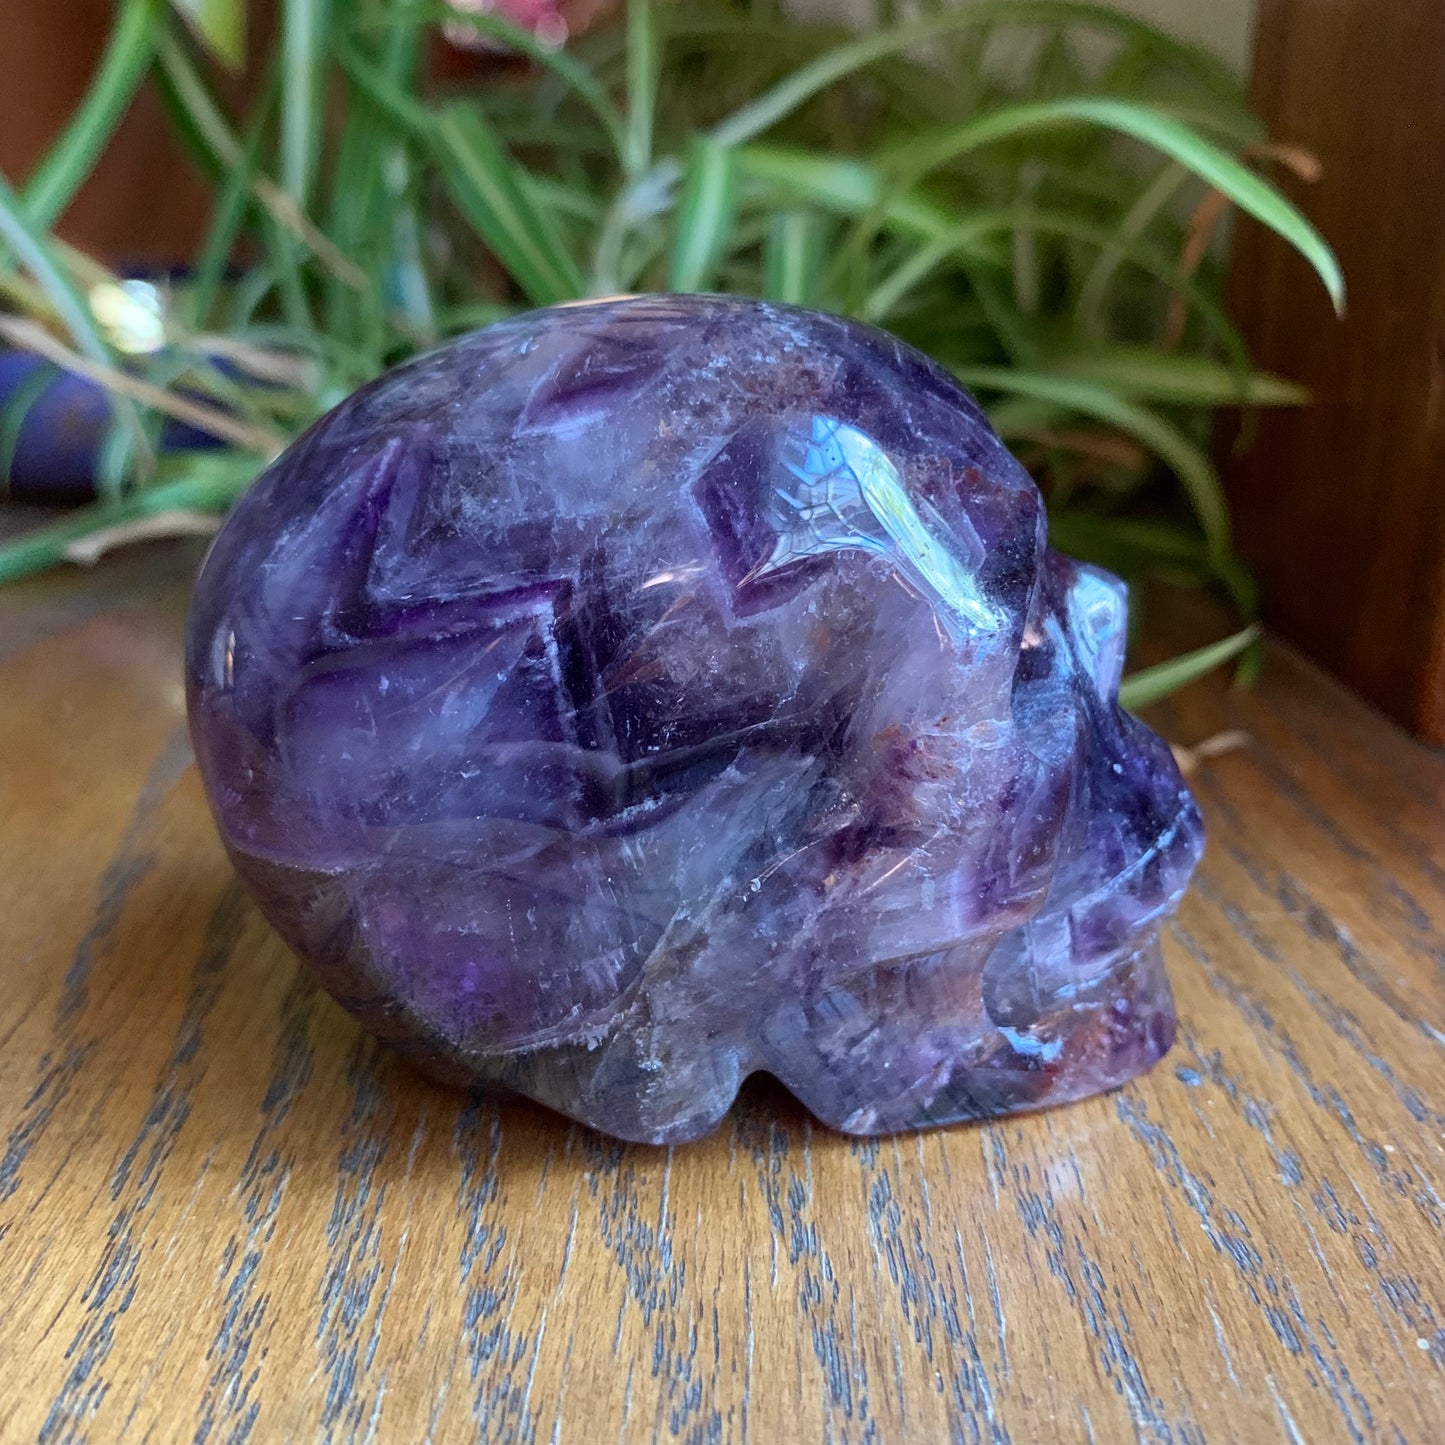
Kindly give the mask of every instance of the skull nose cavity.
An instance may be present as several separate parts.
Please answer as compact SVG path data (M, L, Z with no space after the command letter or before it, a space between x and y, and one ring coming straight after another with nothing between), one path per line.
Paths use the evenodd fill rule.
M1127 616L1127 587L1120 579L1101 569L1080 563L1067 595L1067 616L1076 654L1105 699L1113 700L1117 695L1123 669Z

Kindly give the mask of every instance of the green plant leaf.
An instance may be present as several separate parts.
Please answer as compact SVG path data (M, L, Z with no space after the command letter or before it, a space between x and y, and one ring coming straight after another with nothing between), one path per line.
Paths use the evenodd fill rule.
M582 296L583 286L579 270L528 189L526 173L504 150L477 110L462 104L454 104L443 110L435 128L435 141L444 181L453 200L534 304L545 305Z
M133 368L124 368L88 357L63 345L47 329L28 319L0 314L0 336L15 346L29 350L102 387L112 400L129 399L145 406L154 422L165 416L174 416L234 445L248 447L273 455L283 449L286 440L268 431L263 433L225 410L216 408L197 398L152 382ZM164 354L148 369L164 373L172 359ZM137 460L135 451L126 455Z
M1045 348L1046 336L1039 322L1021 313L1013 304L1011 289L1001 276L993 275L990 269L965 263L960 267L974 295L979 301L984 318L1009 360L1021 375L1027 375L1027 368L1037 365Z
M63 213L109 141L152 62L159 23L158 0L123 0L100 64L80 106L27 181L23 191L25 209L32 223L43 232Z
M35 404L63 373L52 364L37 360L33 369L14 386L0 408L0 489L10 483L16 453L29 412Z
M112 349L104 341L87 305L54 256L49 239L36 227L7 180L0 174L0 236L30 272L68 332L78 353L103 366L112 367L114 360ZM113 412L128 432L134 454L139 462L147 464L151 451L141 418L134 404L123 398L111 397Z
M627 138L624 156L624 171L630 178L642 174L652 163L654 113L659 72L658 15L652 0L628 0L626 9L627 59Z
M194 281L188 297L192 324L197 330L206 327L246 219L259 171L261 145L279 87L279 67L273 66L250 122L250 130L234 163L228 170L215 196L210 224L194 265Z
M799 68L766 92L739 109L712 130L713 138L721 143L740 144L758 136L836 82L889 56L911 51L959 32L1004 22L1021 26L1048 25L1081 25L1139 40L1172 56L1176 61L1203 77L1209 77L1216 88L1232 94L1238 86L1226 69L1205 52L1173 40L1158 30L1106 6L1063 0L975 0L968 4L909 23L876 30L850 40Z
M157 56L161 70L172 85L176 103L187 119L195 144L204 150L209 159L208 169L216 176L226 175L241 149L228 118L208 81L196 64L191 49L173 34L163 33L157 41Z
M209 453L191 460L181 469L181 474L134 492L126 498L77 509L56 522L28 531L19 537L0 544L0 583L12 581L49 567L61 559L68 544L112 527L170 510L225 511L253 480L260 466L256 458L241 454ZM173 470L178 459L171 458Z
M865 320L880 324L895 310L903 298L944 262L967 252L976 239L994 232L1009 230L1018 213L1011 209L978 214L955 226L945 234L916 247L892 270L877 280L860 305L859 314Z
M597 78L597 74L579 61L574 54L539 40L535 35L495 14L455 8L449 5L392 5L383 11L369 15L358 27L359 34L374 29L443 24L471 29L532 60L591 109L608 134L618 157L628 153L628 124Z
M224 177L244 163L244 153L206 78L195 65L187 49L172 35L161 36L158 52L161 68L173 93L175 104L183 109L188 118L190 134L209 152L213 172ZM302 254L295 242L296 228L310 225L294 198L256 171L251 178L251 193L268 214L260 230L265 243L267 262L292 325L309 327L313 320L301 272ZM281 224L277 213L287 208L289 228Z
M258 171L251 180L251 193L267 217L261 228L273 269L293 325L309 322L309 308L300 271L302 259L298 241L322 261L328 270L358 290L366 285L366 277L311 219L290 193ZM162 69L174 90L177 104L185 108L197 141L208 149L217 175L228 175L243 159L243 148L206 77L200 72L185 48L171 35L162 35L157 51ZM264 93L270 103L272 81ZM285 65L280 66L282 85L285 80Z
M1085 216L1058 210L1024 213L1007 208L975 214L904 256L895 269L880 276L860 306L860 314L873 321L887 321L914 287L947 263L957 265L960 258L987 257L981 243L990 233L1007 229L1023 218L1034 231L1099 246L1117 246L1123 258L1187 300L1228 355L1230 373L1236 380L1236 398L1248 372L1248 357L1244 344L1213 295L1197 278L1181 272L1174 260L1142 240L1119 238L1114 230Z
M1206 544L1200 532L1176 524L1125 515L1106 515L1075 508L1049 510L1049 545L1078 558L1102 566L1129 578L1148 571L1184 572L1204 577L1211 572Z
M353 45L343 41L336 48L336 59L353 84L407 134L427 145L432 144L436 118L431 109L398 82L368 59Z
M560 215L582 222L594 229L600 224L603 212L602 203L587 190L551 176L528 173L526 179L527 188L538 203Z
M1081 287L1077 305L1077 314L1082 327L1087 334L1103 334L1105 303L1114 276L1125 257L1128 246L1139 238L1172 201L1189 176L1187 168L1173 160L1165 162L1156 176L1141 192L1118 222L1118 236L1103 248Z
M245 64L247 29L247 0L171 0L171 4L184 19L204 49L230 71L239 72Z
M764 247L764 280L763 293L767 298L795 305L806 305L812 303L825 266L825 249L828 230L824 218L815 212L799 209L779 210L770 217Z
M908 253L893 270L882 274L862 306L865 318L876 321L885 318L899 303L904 295L942 265L963 258L991 260L995 249L978 244L986 237L1026 227L1034 236L1047 235L1105 246L1113 240L1111 231L1086 217L1068 211L1012 206L976 211ZM1226 318L1193 279L1181 273L1175 264L1142 242L1135 241L1124 244L1124 256L1174 290L1183 293L1204 316L1219 339L1242 359L1244 352Z
M348 87L348 118L332 169L329 232L340 247L368 270L371 284L356 293L330 280L326 300L328 327L343 334L366 333L380 363L393 344L392 321L417 345L429 345L436 339L435 300L421 196L422 176L410 137L368 97ZM391 85L410 92L421 83L424 35L419 16L428 8L414 0L396 0L391 9L398 22L378 35L378 67Z
M438 330L445 336L486 327L515 313L515 308L501 303L475 303L465 306L440 310L437 317Z
M281 29L282 85L281 93L279 178L283 188L301 209L308 209L324 135L325 65L329 47L331 0L281 0Z
M1307 389L1284 378L1264 372L1240 372L1208 356L1165 353L1145 347L1110 346L1051 355L1049 365L1060 373L1108 388L1118 394L1143 402L1209 407L1222 405L1301 406L1311 400Z
M669 289L682 293L706 290L713 282L731 233L737 204L738 172L736 151L703 135L696 135L690 145L676 218L668 274Z
M1260 636L1259 627L1251 625L1226 638L1156 665L1138 671L1123 679L1118 700L1123 707L1136 710L1160 700L1245 652Z
M924 195L912 193L886 197L884 179L878 170L864 161L772 146L746 146L737 152L740 177L768 188L782 206L809 200L838 215L861 216L877 209L883 227L924 239L935 239L950 232L957 224L956 215Z
M224 183L226 173L216 152L198 127L187 106L186 100L175 82L171 69L162 61L151 69L150 75L162 107L179 143L194 167L212 188ZM162 38L161 47L168 41L182 50L174 36L166 34Z
M1083 96L1013 105L980 115L937 135L916 138L897 148L889 159L902 189L909 189L931 171L985 145L1041 129L1082 122L1115 130L1173 157L1204 182L1227 196L1234 204L1288 241L1315 269L1338 313L1344 310L1344 280L1336 257L1315 228L1281 192L1222 150L1162 111L1118 99Z
M1230 554L1230 524L1226 500L1217 474L1207 455L1176 426L1144 407L1096 383L1017 367L960 366L953 369L965 386L1051 402L1112 425L1139 441L1168 465L1180 481L1204 532L1211 562L1221 561Z
M748 178L767 183L781 194L792 191L796 199L812 201L844 214L858 214L878 204L883 194L883 180L874 168L860 160L771 146L746 146L738 154L741 171Z

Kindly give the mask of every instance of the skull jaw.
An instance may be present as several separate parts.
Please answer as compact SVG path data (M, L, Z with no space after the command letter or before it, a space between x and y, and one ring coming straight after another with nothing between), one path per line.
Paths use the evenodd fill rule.
M889 1134L1023 1113L1083 1099L1113 1089L1150 1070L1174 1043L1176 1024L1172 995L1156 935L1152 936L1094 979L1087 993L1052 1021L1046 1037L991 1027L959 1040L956 1054L922 1045L938 1036L937 1026L914 1042L903 1057L915 1063L912 1070L897 1068L893 1059L878 1059L865 1068L855 1058L846 1077L836 1072L806 1080L793 1074L782 1074L783 1081L819 1119L842 1132L860 1135Z
M949 1020L902 1014L858 1037L856 1033L775 1028L756 1067L757 1049L700 1043L687 1047L623 1029L592 1044L570 1042L512 1055L479 1055L442 1045L424 1021L346 1001L349 1007L424 1074L449 1086L464 1085L484 1095L527 1098L616 1138L659 1146L688 1142L710 1133L728 1114L744 1077L753 1072L771 1073L822 1123L845 1134L884 1135L1028 1112L1093 1096L1117 1087L1153 1068L1175 1041L1175 1009L1157 938L1152 936L1097 979L1095 988L1059 1019L1045 1045L970 1018Z
M635 995L631 1004L587 1036L499 1054L443 1038L434 1020L398 1003L384 959L359 960L353 949L326 963L313 937L304 951L324 986L366 1026L433 1080L490 1095L525 1098L626 1141L664 1146L707 1135L725 1118L746 1075L770 1072L822 1123L850 1135L883 1135L1031 1111L1106 1092L1149 1070L1174 1042L1175 1013L1156 932L1151 928L1026 1028L994 1022L983 1003L982 977L994 941L981 938L895 971L884 982L864 972L816 994L806 1006L795 998L758 999L754 1015L714 1031L703 1013L674 1014L664 993ZM1023 970L1042 966L1026 950L1015 962ZM374 987L357 983L371 973Z

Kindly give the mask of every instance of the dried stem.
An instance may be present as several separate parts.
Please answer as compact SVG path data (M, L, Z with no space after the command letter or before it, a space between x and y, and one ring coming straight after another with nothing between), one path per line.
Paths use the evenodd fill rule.
M0 315L0 337L106 389L115 395L124 396L194 426L215 437L268 457L276 456L287 445L286 437L237 419L226 412L89 359L70 349L38 324L12 315Z

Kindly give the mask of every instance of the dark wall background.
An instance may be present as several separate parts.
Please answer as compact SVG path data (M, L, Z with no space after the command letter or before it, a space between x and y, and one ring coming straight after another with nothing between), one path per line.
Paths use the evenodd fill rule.
M118 264L168 261L188 253L204 226L208 212L207 192L170 133L158 98L148 87L131 107L112 146L66 216L61 230L67 239ZM77 105L100 55L112 15L112 0L3 0L3 42L0 46L0 167L13 184L21 183Z
M1228 470L1241 549L1260 575L1266 620L1428 741L1445 745L1445 199L1445 2L1436 0L1261 0L1251 99L1275 136L1309 147L1323 164L1320 182L1308 187L1280 178L1338 251L1349 289L1347 317L1337 320L1299 258L1255 225L1241 225L1235 239L1231 304L1259 365L1305 382L1315 405L1264 413L1250 448Z

